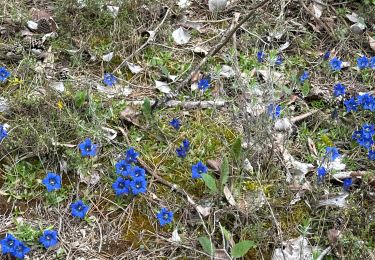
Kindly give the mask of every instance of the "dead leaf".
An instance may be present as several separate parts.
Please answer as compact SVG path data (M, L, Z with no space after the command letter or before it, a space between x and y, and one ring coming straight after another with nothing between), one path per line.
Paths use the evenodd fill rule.
M136 125L138 124L138 118L141 113L140 111L136 109L131 106L127 106L121 113L120 111L120 119L126 120L127 121Z
M322 166L326 168L328 170L341 171L345 170L346 166L346 164L342 163L342 158L341 156L337 158L334 161L330 162L327 161L322 164Z
M177 228L172 232L172 236L171 241L176 242L180 242L181 240L180 236L179 236Z
M160 81L155 80L155 85L156 89L157 89L161 92L167 94L169 94L171 92L171 88L169 87L168 83Z
M230 78L235 76L235 72L233 68L227 65L223 65L223 66L220 72L220 76L222 76L226 78Z
M87 174L83 173L80 171L80 181L87 184L88 185L93 185L97 184L100 180L100 176L98 172L97 171L93 171L91 174Z
M179 0L177 4L180 8L185 8L189 6L191 4L189 0Z
M192 75L191 76L191 81L192 83L197 82L198 82L198 81L202 76L200 72L197 72Z
M331 194L327 195L321 200L319 200L318 205L318 207L323 206L331 206L335 207L344 208L347 206L346 199L349 195L348 193L341 193L337 195L333 195Z
M313 259L312 250L313 252L312 247L309 243L306 237L300 236L300 237L282 242L283 246L282 248L276 248L272 256L272 260L294 260L309 259Z
M292 130L292 125L289 119L287 118L276 119L274 126L276 131L287 132L291 132Z
M236 206L236 203L232 194L227 185L225 185L223 191L223 192L225 196L225 197L231 206Z
M369 36L368 36L370 48L374 51L375 51L375 39Z
M320 18L322 15L322 11L323 13L324 6L318 3L314 2L312 5L312 10L314 14L314 15L316 18Z
M194 47L193 52L204 55L205 57L208 53L208 49L203 48L199 46L195 46L197 47Z
M114 52L111 52L102 56L103 61L108 62L112 60Z
M53 89L61 93L63 93L65 89L64 84L63 82L52 82L50 86Z
M258 73L263 77L264 81L269 82L271 81L280 84L285 84L286 82L285 78L283 74L279 72L266 70L257 70Z
M191 197L187 195L187 199L190 204L193 205L198 212L200 214L204 217L206 217L210 215L211 207L204 207L202 206L197 204Z
M104 133L107 139L108 138L110 140L114 140L117 136L117 131L116 131L113 129L106 127L101 127L104 132Z
M351 22L355 23L359 22L359 17L356 13L352 12L352 14L347 14L346 16Z
M249 159L246 158L243 163L243 169L247 172L251 174L252 174L254 170L252 164L251 166L251 161L250 163Z
M335 229L329 229L327 232L327 237L331 245L335 245L338 240L338 239L340 236L341 232L339 230Z
M207 161L207 165L212 169L217 172L219 172L221 167L221 161L218 159L208 159Z
M26 26L32 31L36 31L38 28L38 23L37 23L33 21L28 21Z
M181 27L172 32L172 36L176 44L181 45L188 43L191 37L189 33Z
M230 260L232 259L229 255L227 251L224 249L217 249L215 250L214 259L217 260L215 259L220 260Z
M227 4L227 0L210 0L208 1L209 11L216 13L221 11L224 10Z
M133 63L127 62L127 65L129 69L133 74L137 74L143 71L144 69L140 66Z

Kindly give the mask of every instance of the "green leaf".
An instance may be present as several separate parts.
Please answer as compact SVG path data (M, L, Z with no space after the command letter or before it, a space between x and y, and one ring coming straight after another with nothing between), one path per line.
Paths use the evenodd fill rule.
M206 236L201 236L203 237L199 237L198 240L202 247L204 251L210 255L213 255L214 251L215 251L215 249L209 238Z
M241 144L242 142L241 138L237 138L233 144L232 147L232 149L235 159L238 160L241 154L242 150Z
M305 97L309 94L310 90L310 85L308 81L305 81L302 87L301 91L304 97Z
M253 241L249 240L243 240L233 246L231 253L231 255L233 258L237 258L242 257L248 252L248 250L254 247L255 247L255 243Z
M150 121L151 117L151 104L149 99L147 98L145 98L143 103L142 110L143 114L147 121Z
M206 185L212 192L216 193L218 191L216 183L216 181L211 175L207 174L203 174L201 175Z
M226 156L224 156L223 161L221 165L221 169L220 180L222 186L223 186L227 183L229 175L229 165L228 160Z
M74 97L74 100L75 106L79 108L82 107L86 99L86 92L84 91L80 91L76 92L76 93Z
M231 241L232 236L231 235L231 234L225 227L221 226L222 230L223 233L225 238L227 241Z

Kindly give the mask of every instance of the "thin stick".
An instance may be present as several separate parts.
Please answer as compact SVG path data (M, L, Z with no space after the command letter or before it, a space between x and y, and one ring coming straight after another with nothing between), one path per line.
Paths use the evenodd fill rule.
M114 73L120 69L125 63L134 57L142 50L154 40L156 36L156 33L164 23L170 11L170 9L168 8L163 18L163 19L154 30L154 34L149 37L146 42L142 45L134 52L129 56L122 61L121 64L112 72Z
M190 80L192 76L196 74L200 69L207 61L208 59L220 51L220 50L231 38L234 33L248 20L254 15L256 9L263 7L267 3L273 1L271 0L263 0L262 2L258 4L251 8L250 8L249 12L245 15L239 23L230 30L228 32L217 45L212 47L209 52L205 57L188 75L183 81L177 88L177 92L182 88L186 86Z

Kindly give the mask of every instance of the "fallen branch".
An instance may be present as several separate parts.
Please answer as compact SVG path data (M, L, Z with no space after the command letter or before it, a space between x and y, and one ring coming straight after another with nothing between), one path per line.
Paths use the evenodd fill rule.
M269 2L272 2L272 0L263 0L263 1L256 5L250 8L249 12L243 17L241 21L237 24L230 30L228 32L217 45L213 46L208 53L197 66L188 73L188 75L177 88L176 92L178 92L180 89L185 87L189 82L192 76L196 74L200 69L208 60L211 57L220 51L223 46L228 42L236 31L247 21L254 16L256 10L262 7Z
M208 108L219 107L223 107L229 104L229 101L222 100L208 101L188 101L186 102L184 101L171 100L164 103L163 104L164 107L172 108L173 107L180 107L184 109L194 109L201 108L203 109ZM143 100L140 100L136 101L129 101L128 104L132 105L139 106L143 105L144 101ZM150 100L150 105L154 105L156 101L154 100Z
M124 64L134 57L142 50L153 41L155 40L156 34L156 33L164 23L168 15L169 15L170 9L168 8L162 20L155 29L155 30L150 32L150 35L146 42L142 45L134 52L129 56L122 61L121 64L112 72L114 73L120 69Z
M302 114L295 117L291 118L291 122L294 123L295 123L304 119L318 112L318 110L313 110L313 111L305 113L306 114Z

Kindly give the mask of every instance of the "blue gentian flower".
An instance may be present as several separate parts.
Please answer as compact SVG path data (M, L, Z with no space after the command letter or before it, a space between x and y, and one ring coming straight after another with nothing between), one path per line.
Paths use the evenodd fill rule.
M186 156L186 149L182 146L180 146L180 147L176 149L177 156L183 158L187 157Z
M135 166L132 170L131 172L131 176L133 179L140 178L144 179L146 178L146 174L145 169L142 168L138 166Z
M126 151L125 160L128 164L133 163L137 163L137 158L139 155L139 153L134 150L134 148L130 147L132 148L130 148Z
M269 115L272 119L274 119L280 116L281 114L281 106L279 105L270 104L267 109L267 111Z
M305 83L303 82L309 78L309 73L306 71L304 71L302 75L301 74L300 79L301 83Z
M330 161L333 161L339 157L340 155L337 148L335 147L326 147L326 155Z
M369 64L369 61L367 57L365 56L361 56L363 57L357 58L357 65L361 70L367 68Z
M349 189L352 184L352 178L347 178L343 180L343 187L346 192L348 189Z
M198 163L192 166L192 177L193 179L202 178L201 174L203 174L207 173L208 169L200 160Z
M281 65L283 60L281 55L278 55L275 62L276 65Z
M365 138L363 137L357 140L358 144L368 150L373 146L374 142L372 139L373 138ZM363 132L362 133L363 135Z
M54 246L58 243L57 232L58 231L52 230L46 230L42 233L44 234L39 238L39 242L46 248L52 247Z
M258 62L263 62L265 58L265 53L262 51L258 51L257 54L257 58Z
M368 159L371 160L375 160L375 150L369 150L368 155Z
M19 259L24 259L25 255L30 251L30 248L28 247L22 242L18 240L16 240L15 247L13 253L11 253L11 255Z
M145 178L136 178L131 181L131 190L134 195L137 195L141 193L146 193L147 189L147 182Z
M112 187L116 195L116 196L120 196L124 194L127 195L130 193L130 187L131 189L130 180L123 179L122 177L118 177L114 183L113 182Z
M132 168L133 167L124 160L119 160L115 165L116 169L116 173L120 174L124 176L128 176L130 177L131 172Z
M210 86L210 79L208 78L203 78L199 80L198 83L198 89L203 91L207 90Z
M172 222L173 220L173 212L170 211L165 208L162 208L158 214L157 212L157 218L161 226L163 226Z
M328 60L329 59L331 54L330 51L328 51L323 55L323 59L326 60Z
M371 112L375 111L375 98L371 95L367 93L361 95L359 95L357 99L358 99L358 104L362 106L364 108L362 109L373 111Z
M0 83L3 82L4 82L10 77L11 73L4 67L0 67Z
M92 156L92 157L96 155L97 149L97 145L92 143L91 139L90 138L86 138L85 141L79 144L79 148L81 151L81 155L84 156Z
M46 187L48 192L49 192L60 189L61 187L61 177L55 173L51 172L48 172L46 177L42 180L42 182L45 186Z
M5 238L0 241L0 242L2 253L3 254L13 253L14 252L17 239L12 235L10 234L6 234Z
M359 104L358 104L356 100L353 97L349 99L344 101L344 104L346 108L346 112L355 111L357 111L358 107Z
M372 69L375 69L375 56L369 59L369 66L368 67Z
M0 141L2 141L6 136L7 138L8 134L4 126L2 125L0 125Z
M330 63L329 61L332 70L336 71L340 71L342 69L343 65L341 60L336 57L332 58L334 59L331 59Z
M325 168L323 167L318 167L317 170L318 181L320 182L321 180L322 182L327 172Z
M188 151L190 150L190 143L188 139L184 139L183 142L183 146L187 152Z
M357 141L361 139L362 137L362 131L357 131L359 130L355 131L354 131L352 135L352 139L354 140L358 140Z
M72 216L77 217L83 219L88 211L89 209L89 208L82 200L78 200L70 205L71 211Z
M345 86L340 83L339 83L335 85L334 88L334 95L335 97L344 96L345 94Z
M113 74L109 73L105 73L104 76L103 83L108 86L110 87L114 86L117 82L117 79Z
M176 152L178 157L185 158L187 154L187 153L190 149L190 142L186 139L184 139L182 143L182 145L178 146L180 147L176 149Z
M364 124L362 127L363 137L366 138L372 138L375 133L375 128L373 124Z
M179 130L180 126L181 128L181 123L179 119L175 118L173 118L169 123L174 129Z

